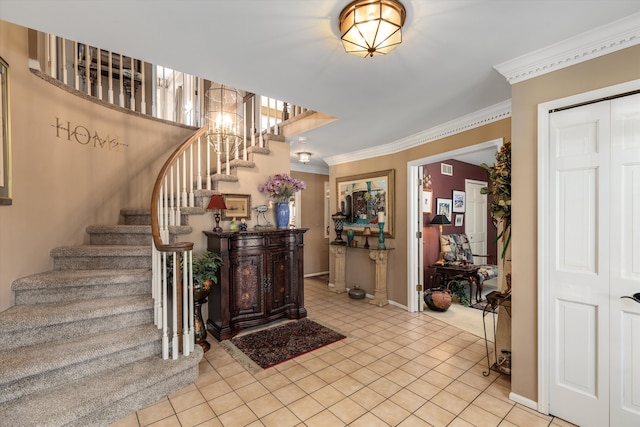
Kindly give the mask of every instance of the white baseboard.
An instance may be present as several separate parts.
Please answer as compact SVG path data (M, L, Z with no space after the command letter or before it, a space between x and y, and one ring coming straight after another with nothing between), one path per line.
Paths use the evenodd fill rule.
M537 402L519 395L512 392L509 395L509 399L518 403L533 410L538 411L538 406Z

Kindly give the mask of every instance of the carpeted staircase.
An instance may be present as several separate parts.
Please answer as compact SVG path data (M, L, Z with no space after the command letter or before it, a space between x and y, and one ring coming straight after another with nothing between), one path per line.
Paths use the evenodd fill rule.
M15 305L0 314L0 425L13 427L32 426L104 426L118 420L195 381L198 376L198 366L203 354L199 346L188 356L173 360L161 360L161 332L153 323L153 301L151 297L151 230L148 210L123 210L124 225L111 226L91 226L87 228L90 238L90 245L54 248L51 252L54 270L15 280L12 285L15 296ZM189 227L185 225L171 229L173 235L188 232Z

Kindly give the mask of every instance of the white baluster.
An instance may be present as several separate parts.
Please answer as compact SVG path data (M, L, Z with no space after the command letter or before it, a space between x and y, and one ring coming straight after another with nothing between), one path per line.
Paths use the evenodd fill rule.
M73 62L74 68L74 77L75 81L74 88L79 91L79 73L78 68L79 56L79 52L78 43L74 41L74 58Z
M119 87L120 91L119 96L119 101L120 107L125 108L124 87L123 63L124 59L123 55L120 54L119 57L120 60L119 65Z
M67 59L66 44L66 39L62 38L61 39L61 51L62 71L63 75L62 76L62 80L65 85L69 84L68 83L68 75L67 62L66 64Z
M189 196L188 207L195 207L194 184L195 175L194 170L194 157L193 152L194 148L194 144L192 143L189 148L190 160L190 165L189 188Z
M169 358L169 345L168 330L167 307L168 298L167 293L168 284L167 281L167 256L164 251L162 254L162 273L161 277L162 289L162 358L165 360Z
M247 106L245 101L243 101L243 121L242 125L243 129L243 160L247 161L248 159L248 155L246 147L247 141L247 136L246 132L247 130L246 128Z
M146 110L145 83L145 62L141 60L141 112L142 114L146 114Z
M91 96L91 83L90 76L91 60L90 49L91 49L89 45L85 45L85 75L86 93Z
M97 85L96 87L97 91L97 95L96 95L98 99L102 100L102 83L101 62L101 49L97 47Z
M109 51L108 56L108 102L112 104L114 103L113 80L113 53Z
M202 181L201 160L201 137L198 138L197 147L197 178L198 176L197 183L197 188L198 190L202 190Z
M217 156L216 163L216 174L222 173L221 172L221 153L222 147L220 137L218 134L217 139L217 146L215 151Z
M48 69L44 71L49 73L52 78L57 79L57 60L56 62L57 55L56 37L53 35L48 35Z
M182 254L183 262L183 275L182 280L183 287L182 300L182 324L183 322L182 341L183 347L182 351L184 356L188 356L190 352L189 337L189 311L187 306L189 302L189 298L188 294L190 289L189 284L189 262L190 264L189 252L185 252Z
M134 112L136 108L135 103L135 60L132 56L130 59L130 71L131 75L130 82L131 87L130 90L130 109Z
M183 164L182 173L183 171L182 182L182 206L184 207L188 206L187 187L187 167L186 150L182 155Z
M189 291L188 295L189 295L188 307L189 315L189 348L192 353L194 351L195 337L194 307L194 297L193 274L193 251L189 251Z
M225 142L225 146L226 166L226 175L230 175L230 139L229 141L230 136L228 136Z
M178 353L179 349L178 344L178 322L177 299L178 277L178 273L180 269L179 264L179 258L176 252L173 252L173 268L172 311L172 336L171 340L172 344L172 357L175 361L178 357Z
M206 172L207 180L206 184L206 188L207 190L211 190L211 143L209 140L206 145L207 149L207 155Z
M252 104L251 113L251 147L255 147L256 144L255 137L256 130L255 125L255 113L256 115L255 108L255 95L253 95L251 99L251 106Z

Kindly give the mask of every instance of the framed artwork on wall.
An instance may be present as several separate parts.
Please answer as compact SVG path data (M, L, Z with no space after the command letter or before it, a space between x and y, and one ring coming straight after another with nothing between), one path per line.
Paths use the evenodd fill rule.
M251 195L235 194L225 194L224 199L227 209L222 211L222 220L243 219L241 218L250 219L251 217Z
M466 208L465 193L464 191L453 190L452 193L453 207L452 205L453 212L457 212L464 213Z
M464 214L456 214L455 219L455 226L463 226Z
M438 198L436 200L436 214L440 214L446 216L449 221L452 222L452 199Z
M0 56L0 205L12 205L12 199L11 154L10 145L10 126L9 103L9 66Z
M432 208L433 194L432 190L423 190L422 193L423 198L422 196L423 201L422 206L422 212L428 214L432 213Z
M377 227L379 213L384 217L384 235L393 239L395 218L394 209L394 185L395 169L387 170L336 178L337 210L347 217L344 221L344 230L353 229L357 234L361 234L365 227Z

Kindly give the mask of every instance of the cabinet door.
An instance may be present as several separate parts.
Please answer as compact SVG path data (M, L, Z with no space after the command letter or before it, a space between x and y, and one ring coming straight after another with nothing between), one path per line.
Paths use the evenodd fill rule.
M285 250L280 251L272 251L269 255L269 272L268 272L270 283L267 303L269 314L272 315L283 311L292 306L296 299L296 293L294 283L296 269L295 258L293 251Z
M262 253L251 254L233 255L230 258L232 279L230 282L230 316L232 321L236 321L247 320L264 316L265 300L265 287L268 285L264 269L264 257Z

